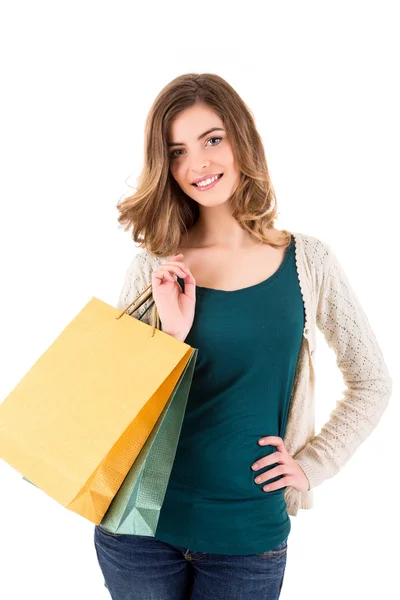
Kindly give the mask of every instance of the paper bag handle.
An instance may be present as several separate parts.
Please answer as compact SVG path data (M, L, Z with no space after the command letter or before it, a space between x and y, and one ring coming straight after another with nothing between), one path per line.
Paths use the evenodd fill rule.
M136 303L141 296L147 292L146 296L144 296L137 306L131 311L130 315L134 312L139 309L142 304L148 300L152 294L152 284L150 284L115 318L118 319L124 314L125 314L130 307ZM152 324L152 332L151 337L153 337L155 332L155 328L160 329L160 320L158 310L154 301L153 311Z

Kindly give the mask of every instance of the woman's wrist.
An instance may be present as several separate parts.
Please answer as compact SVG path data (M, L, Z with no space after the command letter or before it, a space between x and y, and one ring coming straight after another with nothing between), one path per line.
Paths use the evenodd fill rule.
M169 334L167 335L171 335L178 340L183 342L186 338L187 337L187 333L179 333L173 334L175 333L170 333L167 331L162 330L163 332Z

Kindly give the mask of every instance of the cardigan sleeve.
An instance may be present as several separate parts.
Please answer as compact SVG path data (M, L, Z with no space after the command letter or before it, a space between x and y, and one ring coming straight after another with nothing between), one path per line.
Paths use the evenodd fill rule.
M387 406L392 390L392 381L380 347L366 315L351 285L345 272L333 250L328 245L328 257L317 300L316 321L328 344L335 352L337 365L342 373L346 388L319 434L314 436L294 458L302 468L310 482L310 490L336 474L341 469L376 426Z
M126 269L124 281L117 300L117 308L121 310L125 309L151 282L150 269L150 265L148 256L142 252L138 252L131 261ZM144 323L151 324L153 301L151 296L140 308L132 312L133 306L129 310L130 316L141 319Z

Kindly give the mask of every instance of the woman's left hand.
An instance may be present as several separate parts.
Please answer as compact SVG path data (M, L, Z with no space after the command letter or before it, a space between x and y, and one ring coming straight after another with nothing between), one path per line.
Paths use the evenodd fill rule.
M282 488L286 486L291 486L301 493L310 490L310 482L299 464L290 456L283 443L282 437L274 436L268 436L257 441L261 445L276 445L277 451L257 460L251 467L254 472L272 464L279 463L277 466L255 477L255 483L258 484L268 481L278 476L283 475L280 479L262 487L267 492Z

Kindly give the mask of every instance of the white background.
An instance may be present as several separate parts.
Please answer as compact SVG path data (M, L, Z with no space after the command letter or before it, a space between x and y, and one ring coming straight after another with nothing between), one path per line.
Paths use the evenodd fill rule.
M0 401L4 400L26 372L93 295L115 306L127 267L136 249L129 235L117 223L117 201L135 186L142 162L144 121L155 96L173 77L186 72L213 72L225 78L239 93L256 116L278 202L279 219L274 226L317 236L331 245L342 262L379 341L395 384L389 406L378 426L341 472L314 490L315 508L293 517L281 599L394 598L398 593L398 420L397 368L399 241L398 235L399 173L399 22L396 2L204 2L156 3L72 1L38 2L17 1L2 7L0 20L1 98L0 256L1 260L1 360ZM66 509L27 482L3 460L0 464L0 595L2 599L80 600L109 598L95 555L92 523ZM318 330L317 346L316 431L320 429L345 388L334 355Z

